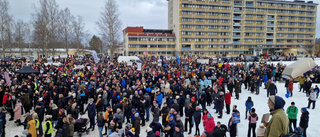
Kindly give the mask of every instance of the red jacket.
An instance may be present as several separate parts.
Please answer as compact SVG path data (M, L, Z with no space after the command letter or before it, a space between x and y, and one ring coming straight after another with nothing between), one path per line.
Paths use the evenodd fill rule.
M223 81L223 78L220 78L219 83L218 83L219 85L220 87Z
M9 96L9 94L5 94L3 97L3 99L2 104L6 104L6 103L9 99L10 94Z
M288 87L289 91L293 91L293 81L289 81Z
M214 132L213 131L215 127L215 124L214 119L212 116L206 123L205 126L205 131L208 133Z
M232 104L231 103L231 94L230 93L226 93L224 99L225 99L225 103L228 105Z

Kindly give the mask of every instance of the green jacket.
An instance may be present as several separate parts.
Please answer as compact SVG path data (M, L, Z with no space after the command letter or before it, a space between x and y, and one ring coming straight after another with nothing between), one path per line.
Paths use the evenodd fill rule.
M306 79L304 77L300 77L298 78L299 82L300 85L304 85Z
M268 124L266 128L266 130L264 134L264 137L279 137L285 135L287 135L289 132L289 120L287 116L283 110L284 109L280 109L282 108L275 110L271 112L272 117Z
M299 108L295 107L289 106L287 109L286 113L288 114L288 118L291 119L297 119L298 109Z

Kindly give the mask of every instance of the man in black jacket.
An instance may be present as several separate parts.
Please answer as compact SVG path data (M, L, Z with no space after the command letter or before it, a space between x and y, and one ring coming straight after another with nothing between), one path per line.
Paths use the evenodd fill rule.
M150 95L148 94L150 93L146 94L145 100L145 104L146 118L147 123L149 120L150 111L148 110L150 110L151 102Z
M167 102L163 103L163 106L161 110L162 122L162 124L165 124L166 122L166 118L169 113L169 108L167 107L167 103L165 103Z
M217 97L217 102L218 100L217 105L219 110L219 114L218 118L222 118L223 113L221 112L223 112L224 104L224 93L223 92L219 92L219 97Z
M300 122L299 126L302 128L303 132L303 137L307 137L306 131L308 127L309 117L309 111L308 113L307 108L303 107L305 108L301 108L302 116L301 114Z
M185 130L184 130L186 133L188 124L189 122L189 133L187 134L191 134L192 126L192 117L195 111L194 112L194 107L193 109L191 102L190 104L189 102L188 107L185 108L185 117L186 115L185 120Z
M269 86L267 90L267 96L268 98L270 93L270 96L275 95L276 95L277 91L277 87L273 81L272 82Z
M39 121L39 134L42 135L43 135L42 124L42 123L44 119L45 110L44 106L41 105L41 103L37 103L35 111L38 115Z
M94 102L93 104L94 99L90 99L89 102L88 106L87 107L84 112L85 114L87 110L88 112L88 116L90 120L90 125L89 129L93 128L92 129L92 131L94 131L95 125L96 108L96 106Z

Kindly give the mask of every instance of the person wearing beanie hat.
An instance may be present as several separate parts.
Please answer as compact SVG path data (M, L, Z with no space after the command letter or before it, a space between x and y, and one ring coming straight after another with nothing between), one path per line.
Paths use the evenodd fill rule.
M93 104L93 100L92 97L89 101L89 105L88 103L87 107L84 112L85 114L88 110L88 116L90 120L90 125L89 129L93 128L92 129L92 131L94 130L95 126L95 122L96 110L96 106L94 102Z
M267 96L268 98L270 94L271 97L272 95L276 95L278 91L277 92L277 87L273 81L272 81L270 85L268 86L267 91Z
M289 124L289 120L284 111L283 108L285 104L285 102L282 97L276 96L270 96L268 102L268 106L270 110L270 115L271 113L272 117L268 124L266 121L263 121L264 125L266 128L266 130L264 134L265 137L276 137L288 134L289 132L288 126Z
M297 119L298 109L295 105L295 102L291 102L291 106L288 107L286 111L287 115L288 113L289 123L289 131L290 133L294 131L292 130L296 128L296 123ZM293 124L293 129L291 125L291 124Z
M175 127L175 121L174 119L173 121L174 117L171 113L169 116L169 120L168 125L170 128L169 133L170 137L174 137Z
M135 113L135 119L133 125L135 129L135 137L139 137L140 131L140 126L141 128L140 123L141 118L139 117L139 113Z
M303 136L303 137L307 137L306 131L308 127L309 119L309 111L308 113L307 108L303 107L305 108L301 108L301 110L302 114L301 114L299 126L302 128Z
M181 129L181 126L178 124L176 124L174 128L174 132L175 130L173 137L184 137L183 132Z

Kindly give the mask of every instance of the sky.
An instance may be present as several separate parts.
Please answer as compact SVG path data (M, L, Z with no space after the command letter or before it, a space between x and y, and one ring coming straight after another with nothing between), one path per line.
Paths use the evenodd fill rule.
M167 0L116 0L119 7L120 19L122 22L122 29L128 26L142 26L148 29L168 29L168 13ZM100 18L100 13L105 2L105 0L56 0L61 9L68 7L73 15L77 16L79 15L83 17L86 29L90 35L98 34L96 22ZM38 0L8 0L10 5L10 9L9 14L13 15L14 19L20 19L26 21L31 21L31 14L35 12L32 5L37 5ZM320 29L320 17L317 18L317 23L316 38L320 38L320 34L318 33ZM316 3L320 3L320 0L312 0ZM318 17L320 14L320 9L317 12Z

